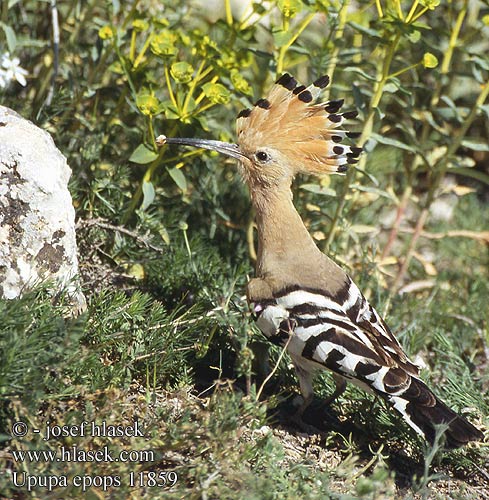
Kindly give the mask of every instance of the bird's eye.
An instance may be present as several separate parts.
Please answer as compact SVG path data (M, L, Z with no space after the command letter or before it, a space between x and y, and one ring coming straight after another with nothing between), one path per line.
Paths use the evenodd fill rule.
M264 151L257 151L255 155L257 160L263 163L267 162L271 159L270 158L269 154Z

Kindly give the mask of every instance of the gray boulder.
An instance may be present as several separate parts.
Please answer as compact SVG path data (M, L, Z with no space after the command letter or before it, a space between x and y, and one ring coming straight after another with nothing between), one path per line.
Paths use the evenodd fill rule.
M51 281L55 293L65 289L69 292L76 312L86 309L86 302L77 282L78 264L75 231L75 213L67 186L71 171L65 158L56 147L50 135L8 108L0 106L0 297L14 299L40 282Z

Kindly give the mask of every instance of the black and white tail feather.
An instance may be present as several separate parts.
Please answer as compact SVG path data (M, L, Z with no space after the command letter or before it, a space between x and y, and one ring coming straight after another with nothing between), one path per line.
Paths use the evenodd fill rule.
M289 288L276 295L274 299L254 306L258 326L271 342L286 345L299 377L302 394L307 405L312 398L312 377L317 370L326 368L333 372L338 388L333 397L341 394L346 380L380 396L390 404L418 434L433 442L438 424L447 424L445 447L452 448L463 446L469 441L483 439L483 434L465 419L457 414L438 398L433 393L419 377L419 367L409 360L398 342L380 316L364 297L356 285L350 279L343 291L335 297L329 296L320 290L306 290L295 287Z

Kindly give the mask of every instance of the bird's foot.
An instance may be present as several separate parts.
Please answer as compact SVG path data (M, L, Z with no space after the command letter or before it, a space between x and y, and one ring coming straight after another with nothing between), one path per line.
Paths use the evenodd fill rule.
M297 428L302 432L311 435L319 435L320 437L325 439L327 437L327 433L315 426L304 421L303 417L301 412L296 412L287 419L293 426Z

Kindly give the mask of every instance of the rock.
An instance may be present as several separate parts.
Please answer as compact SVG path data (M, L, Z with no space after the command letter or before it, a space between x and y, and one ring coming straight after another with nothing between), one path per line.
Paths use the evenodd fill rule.
M54 283L53 292L67 290L78 313L86 308L86 302L77 282L78 264L75 231L75 213L67 186L71 171L65 158L56 147L50 135L8 108L0 106L0 297L13 299L40 283L48 281Z

